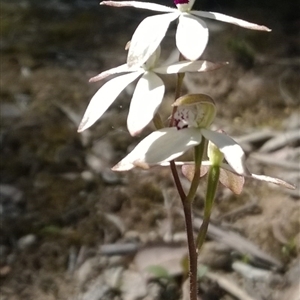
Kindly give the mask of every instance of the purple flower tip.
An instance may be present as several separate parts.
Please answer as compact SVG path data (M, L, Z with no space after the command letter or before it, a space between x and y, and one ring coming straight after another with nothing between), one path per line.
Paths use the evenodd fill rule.
M189 0L174 0L174 4L176 5L181 4L188 4L189 2Z

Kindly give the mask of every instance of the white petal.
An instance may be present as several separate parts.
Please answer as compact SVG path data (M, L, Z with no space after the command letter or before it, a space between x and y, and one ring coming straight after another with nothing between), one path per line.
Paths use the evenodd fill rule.
M78 132L82 132L94 124L103 114L114 101L117 97L125 88L128 85L133 81L139 76L141 75L141 72L136 72L117 77L109 81L102 86L96 93L91 100L88 106L81 122L78 129Z
M129 131L132 136L139 134L144 127L148 125L153 118L158 108L162 101L165 91L165 87L163 82L157 75L152 72L146 72L141 78L138 82L130 105L129 113L127 121L127 126Z
M93 77L88 81L90 82L94 82L99 81L111 75L119 73L128 72L132 72L137 71L137 68L129 68L127 64L123 64L123 65L107 70Z
M128 54L127 63L129 67L138 67L145 63L146 61L157 48L164 37L171 21L175 20L178 16L180 12L176 12L160 15L151 16L144 19L139 25L134 33L132 37Z
M233 139L225 134L205 129L201 129L203 136L214 143L224 155L224 156L228 163L233 169L237 174L241 175L246 176L251 174L247 168L245 161L246 159L245 154L243 150L240 145L236 143Z
M172 74L188 72L202 72L211 71L219 68L229 63L224 62L218 63L217 63L201 60L197 60L199 61L181 61L177 63L171 65L158 67L153 69L153 73L154 72L162 74Z
M161 163L170 161L178 157L191 148L199 144L202 138L200 130L195 128L189 128L178 130L174 127L170 128L167 128L155 131L149 135L138 144L131 153L130 153L121 161L117 165L113 167L113 170L118 171L124 171L129 170L135 167L140 167L146 169L152 165L156 165Z
M171 12L178 11L174 8L173 8L158 4L146 2L132 1L103 1L99 4L102 5L104 5L118 7L132 7L137 8L144 9L161 12Z
M176 44L178 49L185 58L191 60L197 60L201 56L204 51L208 41L209 32L207 27L204 21L200 20L200 19L189 14L182 14L179 19L179 22L176 33Z
M271 29L270 29L265 26L252 23L239 19L233 17L218 13L214 12L194 11L191 11L191 14L196 15L200 17L203 17L212 19L224 22L229 23L243 27L248 29L266 31L271 31Z

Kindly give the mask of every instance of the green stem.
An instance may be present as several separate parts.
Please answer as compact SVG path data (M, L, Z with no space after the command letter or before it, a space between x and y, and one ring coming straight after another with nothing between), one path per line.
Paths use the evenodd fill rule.
M198 252L199 253L204 243L206 236L210 220L211 213L213 205L216 192L218 185L220 173L220 167L218 166L211 166L208 173L208 182L206 196L203 221L200 228L197 238L197 243L196 241Z

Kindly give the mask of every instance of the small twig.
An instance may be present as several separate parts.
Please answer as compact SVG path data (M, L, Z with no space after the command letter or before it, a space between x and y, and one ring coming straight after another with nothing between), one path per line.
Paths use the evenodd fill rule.
M140 247L140 245L136 243L127 243L123 244L106 244L99 247L100 254L105 255L111 256L116 255L122 255L133 254L137 252L137 251Z
M263 142L277 135L279 133L268 129L265 130L264 130L253 132L247 134L247 133L242 136L237 137L233 137L235 141L239 143L239 144L248 143L254 143Z
M73 246L71 246L69 250L68 268L68 272L72 274L76 268L77 254L76 248Z
M78 268L85 260L87 252L87 247L85 246L81 246L77 256L76 263L76 268Z
M295 129L280 133L271 139L262 146L259 151L263 153L265 153L273 151L280 148L298 141L300 141L300 132L298 127L297 129Z

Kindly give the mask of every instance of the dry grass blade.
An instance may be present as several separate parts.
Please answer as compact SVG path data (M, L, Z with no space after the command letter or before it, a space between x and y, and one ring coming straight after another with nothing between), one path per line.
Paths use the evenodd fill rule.
M281 133L271 139L267 142L260 148L260 152L267 153L265 152L270 152L285 146L289 144L292 144L298 141L300 141L300 132L299 128L296 129Z
M208 235L209 237L222 243L239 252L242 256L247 256L252 263L256 265L264 266L269 268L282 269L282 263L260 249L253 243L244 237L232 231L226 230L211 223L208 228ZM202 218L194 218L194 225L197 231L202 223Z

